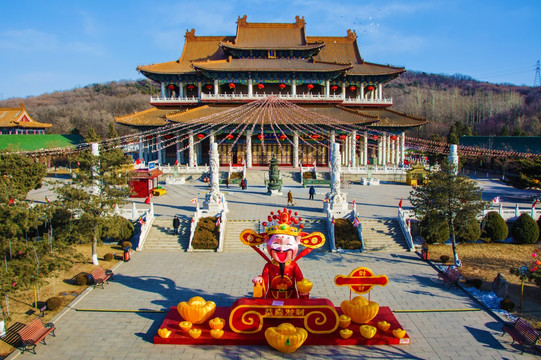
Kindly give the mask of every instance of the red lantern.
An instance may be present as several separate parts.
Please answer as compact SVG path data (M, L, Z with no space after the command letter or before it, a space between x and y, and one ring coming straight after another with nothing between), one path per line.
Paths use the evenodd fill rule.
M174 86L175 85L171 84L169 86L168 84L168 88L171 90L174 90Z
M311 135L312 140L313 139L317 139L316 140L320 137L318 136L320 135L315 134Z
M285 90L286 85L284 83L280 83L282 84L279 84L279 88L283 90L284 88Z
M284 134L282 134L278 137L282 140L288 139L286 138L288 137Z
M345 140L347 137L347 135L340 135L339 138L341 140Z
M307 87L308 90L312 90L314 87L314 85L312 84L308 84Z
M168 134L167 134L163 137L167 140L168 140L172 139L172 135Z
M234 138L235 137L231 134L226 135L226 138L229 139L229 140Z
M260 83L256 86L260 89L264 89L264 84Z
M230 89L235 89L235 87L236 87L234 83L229 83L229 85L228 85Z
M205 135L201 133L196 135L198 137L196 138L202 139L206 136Z
M394 141L395 140L397 139L397 136L393 135L389 137L391 138L390 139Z
M336 91L338 88L338 86L337 85L333 85L330 87L332 91Z
M371 91L375 90L375 87L372 85L370 85L366 87L366 89L367 91Z
M192 90L196 87L193 85L188 85L187 88L188 90Z
M379 136L377 135L373 135L372 138L374 140L378 140Z
M360 139L360 135L356 135L356 138L357 140Z
M259 138L257 139L261 139L259 140L264 139L264 135L263 134L259 134L257 137Z
M355 91L356 89L356 87L352 85L352 86L349 87L350 92L351 91Z
M214 87L213 86L212 84L208 84L204 87L206 87L206 89L210 90Z

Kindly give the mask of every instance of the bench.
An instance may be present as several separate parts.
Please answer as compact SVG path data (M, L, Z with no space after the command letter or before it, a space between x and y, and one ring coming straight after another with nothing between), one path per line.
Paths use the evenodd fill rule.
M448 267L446 271L438 273L438 278L443 280L444 285L445 283L449 284L449 289L453 285L454 285L458 287L458 282L461 276L460 272L454 268L450 267Z
M97 286L101 286L102 290L104 288L103 286L106 281L108 283L109 278L114 278L113 272L110 270L104 270L101 266L92 271L91 274L90 274L94 281L94 288Z
M41 342L46 345L45 339L48 334L52 333L53 336L55 336L54 332L55 328L53 323L43 324L42 319L38 317L26 325L20 330L17 332L20 337L22 342L21 353L32 350L33 353L36 354L35 348L39 342Z
M531 325L523 319L519 318L513 323L507 323L503 325L502 332L503 330L502 336L507 332L513 339L513 345L516 340L521 346L522 352L523 353L525 347L530 347L536 350L536 344L541 334Z

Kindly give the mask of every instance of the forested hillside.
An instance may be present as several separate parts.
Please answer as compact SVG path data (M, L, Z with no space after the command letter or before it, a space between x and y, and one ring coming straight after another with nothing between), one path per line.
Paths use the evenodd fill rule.
M475 135L541 135L541 88L521 87L478 82L468 77L460 75L449 76L416 72L407 72L399 78L386 85L384 91L385 98L392 97L395 110L427 118L430 124L414 131L409 135L429 138L435 135L446 136L451 125L458 121L470 126ZM77 132L85 134L91 126L102 136L106 134L108 125L115 116L123 115L149 108L149 95L159 93L158 86L146 80L126 81L90 85L82 88L22 99L16 98L0 101L0 107L14 107L24 103L30 115L37 121L55 125L47 132L63 134ZM118 131L120 135L133 131L123 126L119 126Z

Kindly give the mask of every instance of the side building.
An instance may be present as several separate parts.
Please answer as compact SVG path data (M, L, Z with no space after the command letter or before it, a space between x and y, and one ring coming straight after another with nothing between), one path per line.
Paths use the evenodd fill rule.
M194 29L186 32L183 51L180 59L168 62L140 66L136 69L148 78L160 84L160 95L150 97L151 109L115 118L115 122L143 131L139 144L139 157L146 162L156 160L162 164L208 164L210 141L219 143L220 164L245 164L249 167L268 165L272 157L276 157L281 165L315 164L325 166L329 164L329 147L332 142L341 142L343 165L354 166L366 164L400 164L404 161L405 131L425 124L428 120L392 110L392 99L384 97L384 84L396 78L404 72L404 68L366 62L360 55L354 31L348 30L345 37L307 37L305 19L297 16L294 23L247 23L247 16L238 17L236 36L196 36Z

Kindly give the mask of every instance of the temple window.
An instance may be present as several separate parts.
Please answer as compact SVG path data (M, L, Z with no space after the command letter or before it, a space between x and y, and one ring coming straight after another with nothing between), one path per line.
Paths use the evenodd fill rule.
M268 50L268 58L270 59L274 59L276 58L276 54L275 50Z

